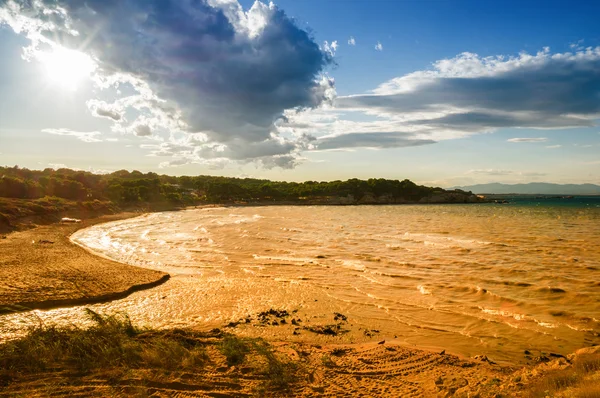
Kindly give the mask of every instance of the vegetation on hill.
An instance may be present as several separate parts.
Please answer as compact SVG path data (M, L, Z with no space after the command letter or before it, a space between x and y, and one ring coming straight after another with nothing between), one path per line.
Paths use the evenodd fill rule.
M428 198L447 194L446 190L418 185L408 180L370 179L366 180L352 179L345 181L318 182L314 181L298 182L279 182L262 179L209 176L182 176L178 177L123 170L103 175L63 168L59 169L32 170L16 167L0 167L0 223L20 217L57 213L69 210L88 211L99 213L123 209L140 208L154 210L190 205L229 203L261 203L286 202L320 204L397 203L416 203ZM453 190L454 197L437 201L465 202L472 198L472 194Z

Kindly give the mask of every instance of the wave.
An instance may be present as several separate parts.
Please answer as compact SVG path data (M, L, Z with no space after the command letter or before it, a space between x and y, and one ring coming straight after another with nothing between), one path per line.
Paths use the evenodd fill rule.
M561 295L567 293L567 291L561 288L555 287L543 287L536 289L538 292L548 294L557 295Z
M424 280L425 278L412 275L400 274L382 272L380 271L370 270L369 272L373 273L373 274L391 278L405 279L416 280Z
M517 281L498 280L490 279L484 279L483 282L506 286L525 287L529 287L534 285L532 283Z
M482 312L491 315L507 318L512 318L518 321L529 322L534 322L540 326L546 328L552 329L559 327L556 324L549 322L542 321L534 318L528 315L519 313L515 313L508 311L504 310L490 309L482 307L479 307Z
M463 248L468 249L482 246L493 245L493 242L479 240L445 236L446 235L431 234L413 233L407 232L399 239L417 243L422 243L427 246L438 246L444 248Z

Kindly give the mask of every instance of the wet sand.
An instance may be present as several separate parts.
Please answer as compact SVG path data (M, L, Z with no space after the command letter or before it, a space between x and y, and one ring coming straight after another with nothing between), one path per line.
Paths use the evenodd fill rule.
M25 309L43 309L100 302L122 298L135 291L155 286L167 280L169 275L164 272L137 267L120 263L94 255L70 241L69 236L77 230L99 223L117 220L139 215L135 213L124 213L116 215L99 217L74 224L50 224L23 231L0 236L0 314Z

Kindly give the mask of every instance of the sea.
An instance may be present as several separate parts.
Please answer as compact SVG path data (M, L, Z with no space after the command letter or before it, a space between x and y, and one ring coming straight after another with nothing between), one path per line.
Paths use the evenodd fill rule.
M172 278L162 285L113 302L87 306L100 313L126 312L137 324L160 328L189 327L208 330L247 318L269 309L287 310L303 320L298 328L239 325L238 333L270 338L347 343L386 339L418 348L433 349L470 357L481 354L499 363L520 364L533 360L532 356L564 355L586 346L600 344L600 197L504 197L508 203L425 205L330 206L251 206L200 208L147 214L139 217L97 225L76 232L70 239L94 252L117 261L168 272ZM0 334L17 335L36 322L80 325L87 323L83 306L2 316L0 320ZM335 323L332 315L343 314L348 320L342 325L347 333L340 337L315 336L300 325Z

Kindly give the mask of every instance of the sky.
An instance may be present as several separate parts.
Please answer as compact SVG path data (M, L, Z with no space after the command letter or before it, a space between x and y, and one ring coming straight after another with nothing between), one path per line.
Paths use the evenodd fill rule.
M175 175L220 175L294 181L360 178L410 179L418 183L446 187L494 182L600 183L600 23L600 3L587 1L388 1L282 0L272 3L239 0L0 0L0 164L38 169L66 167L104 173L124 169Z

